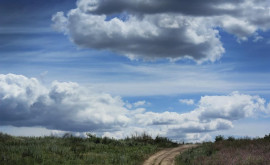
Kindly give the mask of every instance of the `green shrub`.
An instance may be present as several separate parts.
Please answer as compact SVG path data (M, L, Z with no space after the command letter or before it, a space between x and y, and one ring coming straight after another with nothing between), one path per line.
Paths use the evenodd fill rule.
M231 136L230 135L227 139L227 141L235 141L235 138Z
M215 137L215 142L223 141L224 140L224 136L220 135L219 135Z
M0 142L5 142L13 140L14 138L11 136L0 132Z
M266 140L269 140L270 142L270 132L269 134L264 136L265 141Z

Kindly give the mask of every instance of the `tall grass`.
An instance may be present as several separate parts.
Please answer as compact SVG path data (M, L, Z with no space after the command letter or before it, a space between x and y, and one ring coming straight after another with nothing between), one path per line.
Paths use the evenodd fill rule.
M233 137L229 137L226 139L222 136L217 136L214 143L203 143L200 147L193 149L187 151L176 158L177 165L236 165L270 165L270 134L263 138L251 139L247 137L246 138L236 139Z
M136 165L140 164L151 154L165 147L172 147L178 145L168 139L163 137L156 137L154 140L151 136L144 134L137 136L132 136L121 140L117 140L106 137L102 138L88 133L88 138L75 137L69 134L67 134L62 137L15 137L1 133L0 134L0 165L18 165L35 164L54 165L63 164L67 165L82 164L109 165Z

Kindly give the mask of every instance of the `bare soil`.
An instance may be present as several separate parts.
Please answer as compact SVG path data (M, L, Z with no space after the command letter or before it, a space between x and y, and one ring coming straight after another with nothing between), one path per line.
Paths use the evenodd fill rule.
M144 165L174 165L175 163L175 157L180 154L184 151L190 148L198 146L193 144L191 145L181 145L178 147L174 148L170 148L162 150L153 155L146 160L143 164Z

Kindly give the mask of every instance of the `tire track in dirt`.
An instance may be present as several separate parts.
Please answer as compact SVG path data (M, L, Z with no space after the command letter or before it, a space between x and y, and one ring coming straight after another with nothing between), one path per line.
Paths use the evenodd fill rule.
M182 145L178 147L174 148L170 148L162 150L151 156L142 164L144 165L174 165L175 161L175 157L184 151L190 148L191 148L195 147L199 145L197 145L191 144L193 145Z

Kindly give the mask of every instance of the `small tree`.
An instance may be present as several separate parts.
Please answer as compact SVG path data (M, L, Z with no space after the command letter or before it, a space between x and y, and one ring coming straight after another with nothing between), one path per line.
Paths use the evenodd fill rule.
M266 140L270 140L270 132L269 135L265 135L264 138Z
M215 142L222 141L224 140L224 137L221 135L219 135L215 137Z
M229 136L227 139L227 141L234 141L236 139L232 136Z

